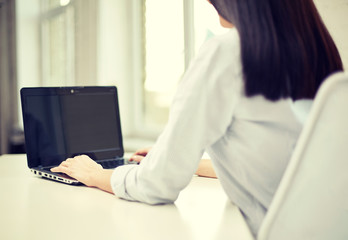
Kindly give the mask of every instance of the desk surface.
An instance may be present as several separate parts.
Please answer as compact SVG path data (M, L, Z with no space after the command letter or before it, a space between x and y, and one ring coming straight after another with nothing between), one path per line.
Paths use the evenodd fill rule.
M153 206L141 203L127 201L119 199L113 195L100 190L83 186L72 186L36 177L27 168L25 155L2 155L0 159L0 187L1 191L0 204L0 240L12 239L100 239L104 240L111 239L123 240L142 239L149 239L153 240L160 239L207 239L211 240L236 239L253 239L239 209L228 200L217 179L194 177L188 187L181 192L179 198L174 204Z

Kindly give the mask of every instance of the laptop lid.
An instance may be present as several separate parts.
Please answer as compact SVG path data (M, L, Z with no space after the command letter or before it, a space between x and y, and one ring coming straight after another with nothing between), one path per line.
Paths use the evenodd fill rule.
M116 87L96 87L55 87L21 88L21 97L26 149L29 168L56 166L66 159L77 155L86 154L96 161L122 157L124 153L119 112L117 89Z

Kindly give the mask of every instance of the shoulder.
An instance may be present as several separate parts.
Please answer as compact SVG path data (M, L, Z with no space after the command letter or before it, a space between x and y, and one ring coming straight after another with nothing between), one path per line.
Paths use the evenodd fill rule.
M204 55L219 54L227 56L225 57L239 56L240 54L240 42L239 35L236 29L234 28L228 31L228 32L224 34L218 35L208 40L203 44L201 48L198 56L200 55ZM206 54L209 53L211 54Z
M201 47L195 59L192 63L193 65L197 65L197 64L201 67L208 69L214 69L222 74L227 72L235 76L240 75L242 69L241 65L240 42L239 35L236 29L232 28L227 33L220 35L216 36L206 41Z
M240 92L242 85L242 72L240 55L239 38L237 30L233 29L224 34L209 39L200 49L196 57L191 63L182 80L179 89L185 91L185 95L189 92L197 92L201 90L200 92L220 92L219 88L231 91L229 92L236 91Z
M238 32L236 28L233 28L229 30L224 34L218 35L213 38L207 42L211 41L213 43L221 45L219 46L232 47L238 47L239 45L239 36Z

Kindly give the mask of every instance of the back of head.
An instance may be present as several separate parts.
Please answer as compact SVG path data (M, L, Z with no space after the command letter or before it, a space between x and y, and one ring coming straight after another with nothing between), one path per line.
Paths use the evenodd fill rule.
M260 94L270 100L290 97L294 100L306 98L313 99L321 83L329 74L343 69L342 63L339 53L312 0L211 0L211 2L221 16L233 24L239 32L241 43L241 52L245 86L245 92L248 97Z

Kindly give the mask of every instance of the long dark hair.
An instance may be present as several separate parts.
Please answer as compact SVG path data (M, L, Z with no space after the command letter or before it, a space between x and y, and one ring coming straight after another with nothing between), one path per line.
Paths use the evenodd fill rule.
M246 96L254 96L260 94L270 100L276 100L283 98L290 97L294 100L314 97L322 81L330 74L343 69L341 58L335 44L323 22L312 0L211 0L211 2L221 16L235 26L239 32L241 44L241 54Z

